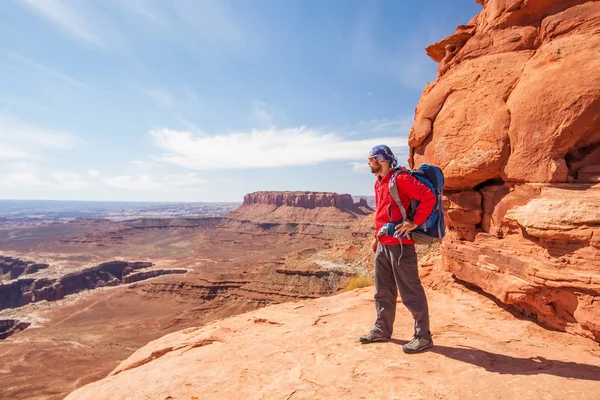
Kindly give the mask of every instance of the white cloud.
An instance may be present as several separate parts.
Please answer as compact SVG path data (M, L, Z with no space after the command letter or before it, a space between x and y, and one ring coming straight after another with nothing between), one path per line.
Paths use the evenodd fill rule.
M105 47L106 43L98 34L93 31L92 25L80 10L75 10L75 3L81 6L82 2L78 2L58 0L22 0L18 2L53 24L66 31L77 39L101 47Z
M174 104L174 99L170 92L166 90L162 89L155 90L151 90L146 93L152 98L155 103L157 107L163 109L172 107Z
M166 152L160 157L163 161L195 170L205 170L247 168L264 168L299 165L311 165L331 161L353 161L366 159L369 149L378 144L385 143L394 149L407 147L407 139L400 136L371 138L359 140L350 140L335 133L325 132L304 127L299 128L258 130L207 137L196 136L189 132L166 129L156 129L151 131L157 146Z

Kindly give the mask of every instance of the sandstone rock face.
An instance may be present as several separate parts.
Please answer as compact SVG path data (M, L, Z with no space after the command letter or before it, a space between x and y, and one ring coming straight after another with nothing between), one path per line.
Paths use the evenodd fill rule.
M413 333L413 319L401 303L398 307L393 338L391 342L362 345L356 339L370 330L375 317L374 288L370 287L330 297L279 304L211 323L203 327L191 328L170 334L147 344L117 366L108 377L72 392L66 400L219 399L386 399L394 398L447 399L487 398L492 399L533 399L548 398L591 399L600 397L598 382L600 356L594 343L587 339L570 337L564 333L548 331L529 321L518 320L497 307L490 299L456 287L451 288L451 295L428 290L435 344L432 350L420 356L403 354L401 346Z
M355 206L354 200L351 195L346 194L311 192L255 192L244 195L243 205L261 204L262 205L288 206L306 208L326 207L351 208Z
M442 167L446 177L446 200L448 236L445 241L443 259L446 267L460 279L476 285L501 300L535 316L547 326L600 339L600 185L600 88L600 2L580 0L480 0L483 10L465 25L459 26L454 34L427 48L427 52L439 65L437 80L426 87L416 110L415 121L409 137L411 167L428 162Z

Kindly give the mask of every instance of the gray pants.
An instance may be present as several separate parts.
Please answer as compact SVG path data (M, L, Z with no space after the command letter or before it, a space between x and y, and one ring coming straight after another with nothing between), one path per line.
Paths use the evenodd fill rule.
M414 334L428 339L430 338L428 305L425 293L419 277L416 252L413 245L385 245L379 244L375 256L375 286L376 290L375 299L377 318L374 328L387 337L391 337L395 318L397 294L398 290L403 303L411 313L415 321Z

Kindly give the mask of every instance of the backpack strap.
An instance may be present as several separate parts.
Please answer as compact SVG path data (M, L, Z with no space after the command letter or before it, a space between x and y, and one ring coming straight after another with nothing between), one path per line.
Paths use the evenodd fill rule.
M388 185L390 194L395 201L399 207L403 220L407 220L407 215L406 210L402 204L399 196L396 179L399 174L403 172L409 172L398 169L393 174L391 177ZM389 213L391 219L391 208Z

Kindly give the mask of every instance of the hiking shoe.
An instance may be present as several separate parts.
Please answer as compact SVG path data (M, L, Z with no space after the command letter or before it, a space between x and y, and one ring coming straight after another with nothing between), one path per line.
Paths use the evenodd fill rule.
M433 341L430 337L430 339L423 338L417 335L415 335L411 341L407 343L402 346L402 350L406 353L412 354L413 353L417 353L433 347Z
M360 337L359 340L362 344L366 344L376 342L386 342L390 340L390 338L382 335L382 334L376 331L372 331L368 334Z

